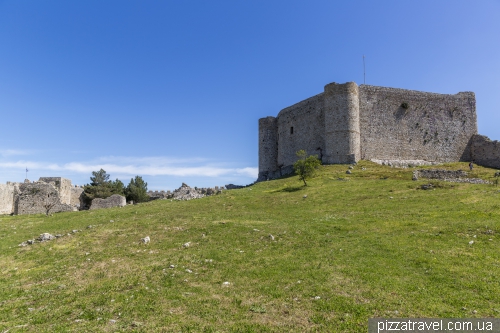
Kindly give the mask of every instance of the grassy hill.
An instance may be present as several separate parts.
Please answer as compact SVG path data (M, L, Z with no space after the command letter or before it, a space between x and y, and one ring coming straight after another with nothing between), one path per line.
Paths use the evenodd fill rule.
M248 188L226 191L221 195L190 201L161 200L122 208L54 214L51 218L42 215L20 216L0 216L0 332L308 332L366 332L369 317L500 317L500 186L435 182L436 190L420 190L419 186L430 181L412 181L410 169L394 169L362 161L346 176L346 165L324 166L308 187L303 187L297 176L260 183ZM18 244L44 232L64 235L57 239L24 247ZM472 176L491 180L495 170L477 167ZM467 170L466 163L452 163L442 168ZM150 235L150 244L141 244L140 239Z

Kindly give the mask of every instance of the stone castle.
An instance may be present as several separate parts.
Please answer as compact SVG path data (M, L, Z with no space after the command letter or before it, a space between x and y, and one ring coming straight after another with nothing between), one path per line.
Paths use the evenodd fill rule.
M0 214L13 214L17 215L46 213L48 207L50 207L50 212L77 211L81 206L81 196L83 192L83 188L79 186L72 186L71 180L60 177L42 177L37 181L31 182L26 179L24 183L12 182L7 182L7 184L0 184Z
M323 92L284 109L280 111L277 117L268 117L259 119L259 170L258 181L275 178L293 172L293 164L297 159L296 152L303 149L310 155L317 155L324 164L344 164L365 160L421 161L438 162L471 161L484 166L500 168L500 143L477 134L476 104L474 92L461 92L451 95L357 84L353 82L343 84L331 83L325 86Z

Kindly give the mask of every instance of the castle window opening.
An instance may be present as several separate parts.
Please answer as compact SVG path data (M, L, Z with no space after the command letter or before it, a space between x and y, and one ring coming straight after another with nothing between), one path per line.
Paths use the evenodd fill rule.
M291 127L290 128L290 134L293 134L293 130L294 130L293 126Z

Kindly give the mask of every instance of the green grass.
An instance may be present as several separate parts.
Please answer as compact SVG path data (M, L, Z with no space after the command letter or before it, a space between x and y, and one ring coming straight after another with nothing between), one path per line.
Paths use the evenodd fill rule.
M162 200L122 208L55 214L51 218L42 215L20 216L0 216L0 332L366 332L369 317L498 317L500 313L500 245L500 188L495 186L436 182L438 188L428 191L418 189L426 180L412 181L411 169L394 169L362 161L346 176L346 165L325 166L304 188L296 176L260 183L248 188L226 191L221 195L185 202ZM17 245L44 232L66 235L53 241L22 247ZM471 177L491 179L495 170L477 167ZM443 168L467 170L467 163L452 163ZM140 238L151 236L151 244L140 244Z

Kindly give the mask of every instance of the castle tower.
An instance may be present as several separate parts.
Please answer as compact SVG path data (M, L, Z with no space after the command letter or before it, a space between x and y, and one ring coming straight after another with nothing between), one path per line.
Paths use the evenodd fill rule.
M277 161L278 155L278 131L277 118L269 116L269 117L259 119L259 180L266 180L268 172L272 172L278 169Z
M357 84L353 82L349 82L344 84L331 83L325 86L324 90L325 130L325 143L324 162L328 164L344 164L356 162L360 159L360 127L359 104L359 93Z

